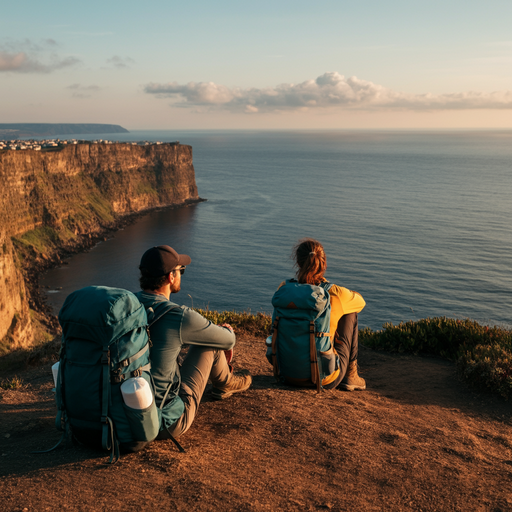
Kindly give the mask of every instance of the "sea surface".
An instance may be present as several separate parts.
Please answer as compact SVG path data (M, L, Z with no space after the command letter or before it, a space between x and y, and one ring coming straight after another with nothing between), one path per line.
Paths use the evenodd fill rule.
M328 260L327 279L361 293L368 304L359 317L359 325L379 329L384 324L436 316L473 319L485 324L512 325L512 131L452 132L286 131L142 131L116 135L86 135L86 139L174 141L192 145L199 195L208 201L191 207L152 212L86 253L73 256L65 266L47 272L40 282L48 288L48 300L57 312L67 295L75 289L92 284L138 289L138 263L143 252L153 245L168 244L193 258L182 279L182 290L171 299L188 306L224 310L271 312L271 296L281 281L294 275L292 248L301 237L315 237L324 245Z

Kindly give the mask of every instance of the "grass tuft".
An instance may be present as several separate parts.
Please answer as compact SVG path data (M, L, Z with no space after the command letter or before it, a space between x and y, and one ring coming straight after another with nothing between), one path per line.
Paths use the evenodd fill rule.
M0 382L0 388L6 390L19 390L23 389L27 386L26 385L21 378L15 376L9 379L2 379Z

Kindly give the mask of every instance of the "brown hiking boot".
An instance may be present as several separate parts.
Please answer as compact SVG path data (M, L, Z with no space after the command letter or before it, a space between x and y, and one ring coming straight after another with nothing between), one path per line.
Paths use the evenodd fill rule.
M357 360L350 362L345 376L341 382L338 386L339 389L343 389L348 391L361 390L366 389L366 385L365 380L358 375L357 368Z
M225 399L231 396L236 393L242 392L248 389L252 382L252 378L248 371L242 371L236 374L232 373L230 378L226 384L217 386L212 388L212 398L219 400Z

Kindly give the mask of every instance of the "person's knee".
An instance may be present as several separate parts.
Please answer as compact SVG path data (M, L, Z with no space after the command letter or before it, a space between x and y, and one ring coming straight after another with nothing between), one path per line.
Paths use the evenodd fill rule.
M337 330L338 337L341 339L351 339L357 330L358 321L357 317L357 313L348 313L350 314L343 315L338 323Z
M345 319L345 322L348 324L353 325L357 325L358 321L358 314L356 313L348 313L350 314L343 315L342 319Z

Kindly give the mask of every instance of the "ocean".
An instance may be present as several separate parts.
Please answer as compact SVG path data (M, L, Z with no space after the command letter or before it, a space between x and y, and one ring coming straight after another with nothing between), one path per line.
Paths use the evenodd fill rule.
M152 245L168 244L193 258L182 279L182 290L171 299L187 306L223 310L271 312L271 296L281 281L294 276L292 248L301 237L314 237L326 247L328 280L361 293L368 304L359 316L359 325L379 329L385 324L436 316L473 319L485 324L512 327L512 131L421 132L359 131L139 131L116 135L83 135L87 139L177 141L192 146L199 195L208 201L191 207L151 212L90 251L70 257L69 264L45 273L40 283L48 289L48 301L57 312L67 295L75 289L92 284L138 289L138 263L143 252Z

